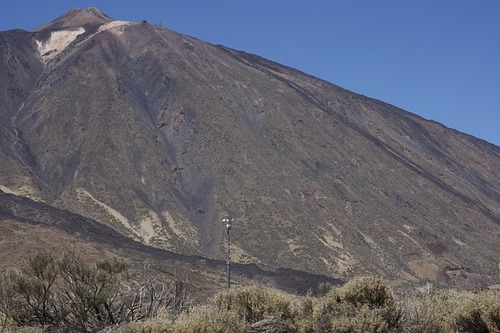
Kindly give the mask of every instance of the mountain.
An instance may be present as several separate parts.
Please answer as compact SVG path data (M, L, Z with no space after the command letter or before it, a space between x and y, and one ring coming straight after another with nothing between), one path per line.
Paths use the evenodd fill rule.
M207 43L146 22L115 21L95 8L76 9L32 31L14 30L0 32L0 190L74 215L96 222L136 242L177 253L221 260L225 258L226 231L220 219L227 216L236 219L231 234L232 259L240 263L251 263L270 268L286 268L343 278L364 274L378 274L397 281L434 280L442 266L465 266L478 273L497 274L500 224L500 147L425 119L391 105L349 91L286 66L240 51Z

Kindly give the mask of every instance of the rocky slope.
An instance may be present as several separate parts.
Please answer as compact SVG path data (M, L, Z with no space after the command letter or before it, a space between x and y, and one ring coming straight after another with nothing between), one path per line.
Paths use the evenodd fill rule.
M371 273L405 281L432 280L443 265L460 265L491 274L497 270L500 223L500 148L387 104L351 92L288 67L246 53L210 44L148 23L115 21L95 8L72 11L30 32L17 30L0 32L0 191L22 196L96 221L138 242L179 253L223 259L225 231L220 218L230 216L237 220L232 232L234 260L272 267L284 267L341 277Z

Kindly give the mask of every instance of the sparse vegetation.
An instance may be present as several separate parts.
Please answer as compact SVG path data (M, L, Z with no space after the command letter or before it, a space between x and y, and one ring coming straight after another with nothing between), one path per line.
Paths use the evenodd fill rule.
M27 260L25 266L20 269L11 269L0 279L0 332L39 332L46 331L69 332L98 332L104 329L108 332L139 333L184 333L295 332L302 333L387 332L419 333L430 332L487 332L500 333L500 295L492 291L484 291L475 293L455 290L446 290L422 296L412 293L396 295L384 279L372 277L354 279L340 288L331 286L326 293L318 296L299 297L260 285L243 286L219 293L205 303L190 308L182 307L185 297L181 282L173 283L170 288L154 282L150 276L143 279L141 283L132 280L129 264L117 258L103 260L89 266L70 254L59 259L51 254L40 254Z
M221 293L215 297L214 303L217 308L221 310L232 311L238 314L242 320L250 324L262 320L267 317L272 316L286 320L291 320L294 316L291 304L290 296L273 289L266 288L262 286L255 285L253 286L247 286L236 289L232 289Z
M399 316L395 298L392 291L384 280L377 278L370 278L356 279L348 283L343 287L339 289L332 288L324 297L317 299L314 306L309 306L309 316L303 316L298 320L305 320L307 324L301 324L302 332L387 332L394 331L398 324Z
M182 307L184 298L183 285L178 281L173 281L170 288L158 282L150 275L143 277L140 282L131 279L128 262L119 258L113 258L101 260L92 265L87 264L72 254L67 254L60 258L48 253L42 253L28 259L22 269L11 269L4 274L0 280L0 312L5 319L1 319L5 327L39 327L49 331L57 330L63 332L95 332L109 326L156 317L160 311L168 313L173 316L177 315Z

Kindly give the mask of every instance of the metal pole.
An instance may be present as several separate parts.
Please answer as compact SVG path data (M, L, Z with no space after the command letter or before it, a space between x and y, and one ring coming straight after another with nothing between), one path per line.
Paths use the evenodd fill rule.
M226 218L222 219L222 221L225 225L225 227L227 231L227 266L226 271L227 277L227 289L230 289L230 269L231 271L230 262L230 230L234 221L234 219L230 218Z
M227 228L227 288L229 291L230 287L230 228Z

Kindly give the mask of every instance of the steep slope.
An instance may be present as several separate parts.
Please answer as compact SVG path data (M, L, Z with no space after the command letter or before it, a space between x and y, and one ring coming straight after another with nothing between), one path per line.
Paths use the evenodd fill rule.
M74 10L30 33L21 31L2 32L1 97L2 162L1 190L31 197L56 207L91 218L133 239L181 253L223 258L224 246L222 216L232 216L237 220L233 230L233 255L237 261L292 268L344 277L371 272L402 280L432 279L443 264L463 265L482 272L494 272L499 260L497 251L500 228L500 148L379 101L364 97L265 59L205 42L147 23L114 21L96 9Z
M52 252L59 256L62 251L70 252L85 260L95 261L116 255L127 258L135 272L142 272L147 265L152 273L166 279L177 278L188 284L190 297L205 298L225 287L224 272L226 262L219 260L213 260L202 257L183 255L147 246L134 241L99 223L54 207L22 197L0 192L0 233L6 237L0 237L0 272L17 265L25 259L41 252ZM265 270L251 264L232 264L232 285L247 284L256 281L269 284L292 293L303 294L317 290L321 283L339 284L343 281L320 275L288 269ZM27 243L31 246L18 246Z

